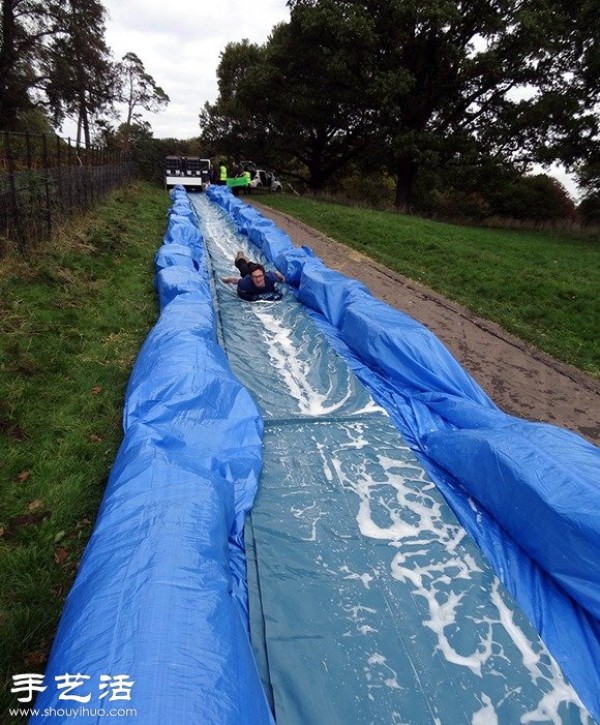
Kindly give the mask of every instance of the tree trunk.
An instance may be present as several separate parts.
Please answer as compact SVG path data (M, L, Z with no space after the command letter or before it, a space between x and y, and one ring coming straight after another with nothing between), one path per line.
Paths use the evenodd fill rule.
M14 0L2 0L1 6L2 12L0 35L0 128L4 130L15 130L20 101L18 91L15 87L16 80L14 71L16 60L14 44L15 44L16 26L14 14Z
M396 184L395 205L396 209L407 212L411 211L413 199L413 187L418 168L417 163L411 157L403 157L398 160L396 164Z
M91 145L89 118L85 96L85 91L82 87L79 92L79 121L83 131L85 145L88 150Z
M315 162L309 164L309 176L308 185L311 192L318 195L323 189L325 182L322 166L319 159L319 161Z

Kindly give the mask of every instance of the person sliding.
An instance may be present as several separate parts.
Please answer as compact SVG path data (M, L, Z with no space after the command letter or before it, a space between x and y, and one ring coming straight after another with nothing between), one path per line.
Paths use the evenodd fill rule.
M237 295L242 299L249 302L260 301L276 301L282 299L282 293L277 289L276 284L285 282L285 277L277 270L266 271L262 264L250 261L245 256L242 251L238 251L234 263L239 272L239 277L233 276L221 277L221 281L228 284L237 284Z

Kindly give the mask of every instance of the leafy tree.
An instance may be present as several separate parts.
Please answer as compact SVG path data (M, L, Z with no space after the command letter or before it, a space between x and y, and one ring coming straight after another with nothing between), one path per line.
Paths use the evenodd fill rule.
M263 156L263 134L264 124L268 122L267 109L271 104L264 99L260 99L252 90L253 78L264 58L264 50L245 39L238 43L229 43L221 54L221 58L217 71L219 96L214 105L206 102L199 116L203 142L210 150L210 156L216 156L222 154L233 158L240 157L251 159Z
M584 223L590 225L600 225L600 154L596 154L589 157L584 164L579 167L577 174L577 180L580 187L583 191L583 196L578 207L578 211Z
M218 71L220 95L215 106L206 105L200 119L204 138L214 141L217 137L228 144L222 149L231 155L253 155L277 169L285 158L288 175L299 178L317 192L339 170L370 147L375 126L361 51L362 27L345 21L343 8L332 2L314 12L300 8L292 15L291 23L277 26L266 45L260 48L245 41L241 44L229 44L222 55Z
M600 194L600 152L589 156L583 164L581 164L577 170L577 181L579 185L584 191L584 196L596 194Z
M104 38L106 11L98 0L67 0L63 6L64 15L62 24L63 32L54 38L50 46L48 74L50 78L47 93L56 124L60 124L66 115L71 115L77 119L77 144L83 134L86 147L91 146L91 119L104 112L111 111L116 97L114 90L115 80L115 68Z
M60 3L55 0L1 0L0 7L0 128L16 130L19 113L33 107L36 99L32 93L36 90L40 91L46 78L41 66L46 50L48 38L57 32L61 14Z
M546 162L588 152L589 146L581 142L583 128L593 140L597 120L591 103L590 83L583 83L586 65L576 53L577 44L593 38L593 29L582 27L579 13L586 2L565 3L560 0L540 0L534 4L517 0L462 0L454 3L443 0L383 0L379 2L344 2L370 19L380 50L372 69L380 95L380 120L390 135L390 161L397 178L396 206L407 208L413 203L413 188L419 169L431 154L442 163L451 157L458 137L470 136L490 152L506 159ZM397 82L398 68L403 71L403 83Z
M126 104L127 108L126 119L124 123L123 150L129 152L131 128L134 123L140 124L141 116L135 109L141 108L151 112L157 112L162 106L166 106L170 100L168 96L161 87L157 85L153 77L147 73L142 61L135 53L129 52L123 58L119 68L120 82L120 95L119 100Z
M89 146L90 140L90 119L110 106L114 95L110 54L104 39L105 10L98 0L1 0L0 65L0 128L17 129L28 110L35 107L50 110L55 124L61 123L65 116L75 116Z
M591 226L600 226L600 193L590 193L582 199L578 207L578 213L584 225Z
M545 174L538 174L531 176L515 176L488 195L492 214L503 217L536 222L544 222L562 219L576 219L576 206L562 185L556 179Z
M19 131L40 135L52 135L54 132L52 121L45 109L40 107L34 107L26 110L22 110L19 114Z
M258 62L239 74L240 81L228 99L221 95L217 103L222 129L237 126L244 141L255 139L259 119L265 151L285 153L307 166L311 186L319 189L330 175L359 154L372 154L374 166L384 161L396 179L396 207L409 208L413 203L419 170L458 159L467 139L501 159L517 161L525 168L533 161L548 163L556 159L573 166L598 144L598 120L595 106L600 88L600 61L595 39L600 28L600 5L589 0L536 0L380 0L289 0L290 22L276 28L266 45L260 50ZM224 114L232 100L234 115L227 121ZM247 128L241 124L245 112Z
M554 178L545 174L524 175L518 165L483 153L481 149L474 147L469 151L466 147L461 158L437 167L425 167L420 170L415 190L419 210L449 218L485 219L489 216L535 222L574 219L576 215L575 204L563 186Z

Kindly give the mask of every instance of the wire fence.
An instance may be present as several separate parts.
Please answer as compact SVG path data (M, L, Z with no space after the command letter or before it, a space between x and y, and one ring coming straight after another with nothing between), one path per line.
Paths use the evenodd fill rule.
M0 238L12 241L24 256L36 243L49 239L58 225L72 214L90 209L95 202L113 188L123 185L132 176L133 166L128 156L118 152L95 148L87 148L57 136L3 131L0 135ZM8 245L0 243L0 254Z

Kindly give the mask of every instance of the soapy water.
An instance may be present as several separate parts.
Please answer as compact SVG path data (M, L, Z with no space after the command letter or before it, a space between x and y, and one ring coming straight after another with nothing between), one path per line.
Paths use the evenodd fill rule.
M326 389L316 389L311 374L318 366L318 362L310 352L310 344L314 337L308 338L305 334L299 342L292 329L271 309L253 305L252 310L261 325L262 338L266 346L270 362L289 395L297 401L299 412L303 415L316 417L330 416L343 410L356 392L347 380L341 391L341 395L336 393L340 388L339 383L333 375L328 377ZM354 416L382 410L371 399L363 407L353 410Z
M383 670L393 669L397 683L407 688L407 697L415 697L408 681L411 668L417 671L424 692L431 693L431 687L454 688L467 713L481 710L484 696L489 697L500 722L587 722L578 698L523 615L515 606L470 539L406 447L396 443L383 417L371 416L368 420L270 426L266 449L278 438L270 457L266 457L262 499L256 509L260 538L266 525L275 533L262 541L266 549L280 551L275 589L289 576L323 583L310 585L320 592L318 601L338 618L327 638L336 638L362 676L370 672L367 688L371 698L395 698L394 677L383 677ZM288 623L290 640L301 637L302 623L315 616L307 606L300 617L295 606ZM299 564L296 555L299 544L306 544L308 562ZM294 554L293 572L286 568L286 551ZM442 706L442 722L465 722L462 718L452 720ZM406 656L395 651L401 642L406 642ZM274 556L264 565L271 570Z
M380 566L375 565L371 572L357 572L347 565L338 568L338 577L359 579L367 590L381 578L381 568L386 567L393 580L407 588L411 597L422 602L420 623L434 635L434 648L447 662L472 674L463 679L474 692L480 685L482 708L472 717L475 723L496 722L494 704L485 691L485 680L505 680L506 698L521 686L522 673L527 672L533 692L540 692L538 706L522 714L520 722L565 722L561 713L571 704L578 709L582 706L577 694L565 680L560 669L529 625L518 613L499 580L488 571L468 535L449 512L447 506L422 469L412 464L409 448L375 451L368 445L370 423L362 421L345 425L346 438L332 456L331 448L321 444L317 447L321 454L324 479L338 482L343 489L355 493L358 500L356 521L362 536L388 545L395 552ZM375 612L356 604L348 607L346 615L355 625L352 631L368 635L377 630ZM302 519L312 541L318 538L319 524L327 512L315 502L313 506L293 509L294 517ZM381 670L383 655L374 652L368 660L367 672L374 664ZM396 679L392 676L383 680L393 687ZM316 565L328 568L321 556ZM352 450L363 452L360 458L352 455ZM591 722L582 711L582 722ZM480 596L484 586L488 596Z
M234 373L251 391L264 417L278 419L297 416L316 417L359 415L380 410L349 369L332 350L299 305L291 292L282 286L284 295L282 301L245 303L237 297L235 285L222 283L220 277L238 275L233 261L238 250L243 251L248 259L264 264L267 269L273 268L258 250L251 249L247 239L237 233L220 210L202 198L194 201L200 216L200 227L208 249L216 283L217 307L222 317L235 316L237 325L226 325L223 333L225 346Z

